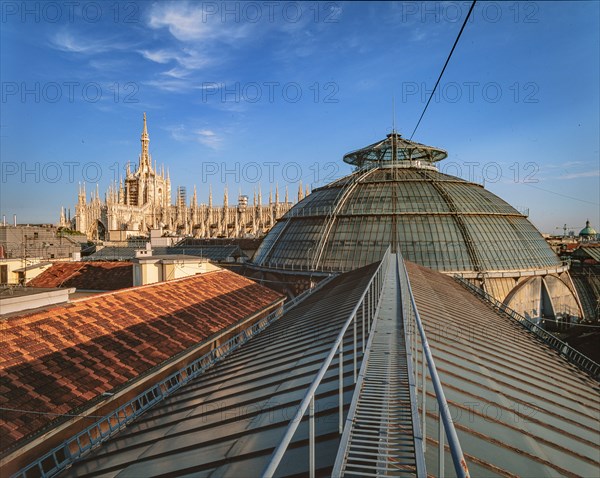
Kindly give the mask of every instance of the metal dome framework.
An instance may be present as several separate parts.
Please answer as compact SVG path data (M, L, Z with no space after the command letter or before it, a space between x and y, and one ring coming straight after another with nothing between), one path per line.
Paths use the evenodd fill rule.
M418 166L420 162L431 163L443 160L447 157L447 152L441 149L404 139L400 134L393 132L384 139L378 142L346 154L343 158L344 162L354 165L360 168L378 166L391 162L395 163L404 162L416 162Z
M562 265L540 234L524 215L480 185L441 173L429 166L406 165L402 164L387 163L376 167L358 169L350 175L314 191L285 215L267 235L254 257L254 264L266 268L330 272L351 270L379 260L390 244L410 261L444 272L460 272L491 273L543 269L561 269Z
M272 284L281 284L281 290L291 296L302 290L300 280L316 280L331 273L353 270L380 260L390 245L392 252L399 252L408 261L451 275L459 275L532 320L561 320L582 316L582 309L566 265L562 263L527 217L481 185L439 172L434 163L448 156L443 150L405 140L394 132L383 140L345 155L344 161L357 167L353 173L316 190L297 204L275 224L258 248L249 267L258 278L270 280Z

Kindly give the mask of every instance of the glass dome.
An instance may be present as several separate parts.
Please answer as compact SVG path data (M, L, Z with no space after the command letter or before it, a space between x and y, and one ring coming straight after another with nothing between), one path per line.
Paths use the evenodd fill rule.
M408 260L433 269L450 272L471 271L491 272L532 270L557 267L562 264L541 235L525 216L501 199L477 184L439 172L433 163L448 156L445 151L405 140L395 133L382 141L345 155L344 160L358 167L355 172L326 186L314 190L277 222L262 242L253 259L254 265L262 268L313 271L347 271L380 260L389 244Z

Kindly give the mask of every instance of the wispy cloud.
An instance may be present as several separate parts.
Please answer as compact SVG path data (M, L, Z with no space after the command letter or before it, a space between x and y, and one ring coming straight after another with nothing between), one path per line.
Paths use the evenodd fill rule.
M182 80L188 77L190 73L190 71L177 67L175 67L167 71L163 72L162 71L162 75Z
M208 65L213 62L197 50L190 48L183 48L179 51L171 50L140 50L139 52L144 58L156 63L165 64L172 62L176 62L183 68L189 70L195 70L200 69Z
M157 50L153 51L147 50L140 50L139 52L144 58L157 63L164 64L168 63L172 61L176 58L176 54L173 52L165 50Z
M186 93L194 89L194 82L185 79L174 77L167 78L163 78L152 80L144 81L143 84L158 89L169 92Z
M591 177L600 177L600 170L590 170L592 171L587 171L575 173L571 173L560 176L559 179L564 179L568 180L573 179L577 179Z
M172 138L180 142L196 142L215 150L219 149L223 143L223 137L212 129L202 128L190 131L183 125L177 125L166 128L170 133Z
M195 131L196 136L196 140L202 144L214 149L218 149L222 142L222 138L215 133L214 131L206 129L203 129Z
M56 49L72 53L91 54L103 53L114 50L122 50L131 47L131 44L125 44L113 38L95 39L77 37L73 32L63 29L54 34L51 40L51 46Z
M578 166L586 164L589 164L584 161L576 160L572 161L563 162L555 163L548 163L543 165L544 169L563 169L569 167Z
M227 43L234 43L248 36L253 27L252 23L237 21L233 18L225 19L219 14L211 13L208 6L212 8L214 4L179 2L161 2L153 5L150 14L148 23L150 27L156 29L167 28L173 37L183 42L193 42L217 40Z

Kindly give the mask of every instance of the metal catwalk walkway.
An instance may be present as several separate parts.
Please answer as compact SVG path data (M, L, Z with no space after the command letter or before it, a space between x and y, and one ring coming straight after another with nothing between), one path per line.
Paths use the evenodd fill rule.
M341 446L333 476L420 476L424 470L422 448L415 441L415 434L420 435L413 425L413 419L416 415L415 399L411 400L412 374L409 369L411 365L405 337L397 258L392 254L384 285L380 308L369 337L362 366L358 378L356 392L349 412L347 425Z

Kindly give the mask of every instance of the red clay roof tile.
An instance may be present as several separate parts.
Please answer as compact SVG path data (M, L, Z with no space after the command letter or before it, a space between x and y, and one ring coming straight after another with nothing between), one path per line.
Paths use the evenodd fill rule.
M84 405L87 401L124 383L182 351L206 339L211 335L269 306L283 298L280 294L229 271L222 270L173 281L97 295L44 311L11 317L0 321L0 349L3 359L0 364L1 403L10 403L10 408L38 412L62 413ZM25 412L3 411L0 420L0 434L4 436L1 449L9 448L17 441L54 421L54 415L36 415Z
M28 286L44 288L69 287L86 290L114 290L131 287L133 286L133 267L132 263L120 262L63 262L56 263L36 277L28 282Z

